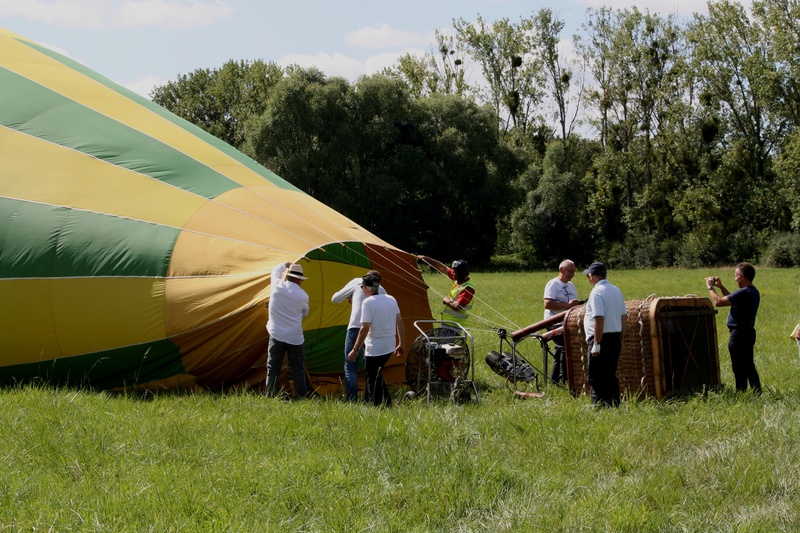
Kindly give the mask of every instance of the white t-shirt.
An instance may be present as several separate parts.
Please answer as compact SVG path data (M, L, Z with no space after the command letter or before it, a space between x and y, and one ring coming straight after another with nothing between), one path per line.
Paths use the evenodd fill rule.
M577 289L571 281L563 282L557 277L550 280L545 286L543 298L562 303L567 303L572 300L577 300ZM557 310L545 309L544 314L545 319L552 317L563 312L565 310Z
M361 314L362 304L366 297L363 289L361 286L362 278L354 278L332 296L331 300L334 304L343 302L348 298L352 298L351 303L351 312L348 325L348 329L357 328L361 328ZM379 285L379 294L386 294L385 289Z
M287 268L284 264L280 264L273 269L271 276L271 281L267 328L269 335L276 340L294 345L302 345L304 341L302 322L309 312L309 298L306 292L302 290L298 284L283 279L283 275Z
M599 315L604 317L603 333L614 333L622 331L622 316L627 315L627 310L622 292L617 287L610 284L605 278L596 283L588 298L586 306L586 314L584 318L584 327L587 341L594 336L594 318Z
M394 351L397 345L396 336L396 329L397 317L400 313L399 307L394 297L384 294L377 294L364 299L362 306L362 322L371 324L365 343L365 356L381 356Z

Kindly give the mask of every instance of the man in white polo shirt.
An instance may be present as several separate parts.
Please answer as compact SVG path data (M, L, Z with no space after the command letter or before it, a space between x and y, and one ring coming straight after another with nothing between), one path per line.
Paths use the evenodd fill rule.
M606 280L607 272L604 263L594 262L584 271L593 287L586 304L586 314L584 318L584 328L590 351L588 370L588 383L591 387L591 398L592 404L607 406L618 406L620 402L620 393L619 382L616 374L624 335L627 327L627 310L622 292Z

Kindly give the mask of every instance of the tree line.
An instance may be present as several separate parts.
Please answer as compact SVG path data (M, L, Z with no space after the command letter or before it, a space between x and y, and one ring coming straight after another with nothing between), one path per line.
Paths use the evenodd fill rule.
M572 38L575 54L566 58L561 49L563 22L547 8L515 21L453 20L453 32L437 32L435 48L423 56L403 55L393 67L353 82L308 68L255 61L230 61L217 69L199 69L153 90L152 100L239 149L291 183L402 249L451 259L463 257L477 264L509 265L524 268L552 268L566 256L582 264L599 258L616 267L697 266L748 261L779 266L800 265L800 60L800 5L797 0L754 1L749 10L737 2L725 0L708 4L708 13L687 20L631 9L589 8L580 32ZM480 71L479 81L468 80L469 69Z

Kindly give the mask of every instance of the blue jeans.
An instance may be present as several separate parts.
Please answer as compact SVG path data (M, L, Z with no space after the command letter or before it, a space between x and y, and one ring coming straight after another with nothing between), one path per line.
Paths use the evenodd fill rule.
M357 373L360 360L364 353L364 347L359 351L356 359L353 363L346 358L354 346L360 329L361 328L348 328L345 341L344 350L344 364L345 386L346 401L356 401L358 393L358 375Z
M296 398L304 398L307 393L306 381L304 369L304 345L295 345L276 340L270 337L268 345L267 372L266 388L267 395L275 396L277 385L277 380L283 363L284 355L288 355L294 383L295 395Z

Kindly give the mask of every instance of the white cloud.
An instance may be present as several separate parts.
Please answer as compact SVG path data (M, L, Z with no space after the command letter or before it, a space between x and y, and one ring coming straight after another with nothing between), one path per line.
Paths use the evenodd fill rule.
M0 0L0 17L16 17L57 27L71 29L89 28L94 29L111 29L121 27L142 27L146 26L176 28L187 28L204 26L233 13L233 8L222 0L54 0Z
M35 0L28 0L23 2L18 0L0 0L0 16L21 18L33 22L38 22L57 27L68 28L93 28L102 27L103 12L107 10L108 0L57 0L53 1Z
M149 99L151 91L157 86L166 85L170 80L154 75L145 75L133 81L119 84L136 93Z
M157 26L180 29L206 26L233 13L233 9L224 2L218 1L211 2L198 0L184 1L180 2L161 0L126 1L113 15L112 21L114 26L132 27Z
M699 2L696 0L649 0L645 3L640 0L578 0L578 3L595 8L606 7L613 9L621 9L625 8L629 9L635 6L642 12L646 10L652 13L658 13L664 15L672 14L682 18L685 17L691 17L694 13L707 14L707 7L705 2Z
M384 23L373 26L362 28L358 30L351 32L345 36L345 42L348 46L360 48L375 49L381 49L398 48L429 45L435 42L433 33L426 34L397 30Z
M283 67L295 64L305 68L316 67L328 76L340 76L352 80L365 73L364 63L346 56L340 53L334 53L332 54L320 52L312 55L294 54L285 55L279 58L276 62Z
M55 52L71 59L75 60L75 58L72 58L68 51L58 46L45 42L38 42L38 44Z
M339 53L330 54L321 52L311 55L290 54L281 57L275 61L283 67L291 65L298 65L305 68L315 67L330 77L337 76L353 81L357 80L361 75L369 75L381 72L384 68L396 65L399 57L407 53L421 55L425 52L421 49L406 48L398 51L371 55L362 60L354 59L343 54Z
M396 66L399 58L407 53L418 56L421 56L426 52L421 49L403 49L405 50L394 52L390 52L369 56L364 62L365 74L371 74L379 72L388 67Z

